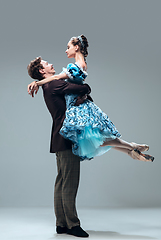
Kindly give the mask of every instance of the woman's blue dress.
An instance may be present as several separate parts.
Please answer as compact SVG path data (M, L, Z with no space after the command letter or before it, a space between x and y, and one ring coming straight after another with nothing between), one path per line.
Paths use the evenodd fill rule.
M70 95L65 95L66 103L66 115L61 129L60 130L60 134L65 138L73 142L72 148L73 154L80 156L81 160L89 159L89 160L96 156L102 155L110 149L111 149L111 146L107 146L101 147L102 144L106 141L121 137L120 133L118 131L115 126L110 120L108 116L94 103L92 101L88 100L78 106L74 106L77 99L78 95L72 94L68 94ZM79 84L83 84L83 80L87 77L87 72L82 69L77 63L71 63L67 65L67 68L63 68L63 72L64 72L68 75L69 79L65 80L70 82Z

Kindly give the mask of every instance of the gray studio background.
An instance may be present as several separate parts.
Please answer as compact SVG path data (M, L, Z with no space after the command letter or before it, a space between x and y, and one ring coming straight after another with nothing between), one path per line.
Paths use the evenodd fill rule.
M78 207L161 207L161 197L160 184L161 180L160 141L161 132L160 127L161 119L160 106L161 72L160 68L161 58L161 33L160 29L161 23L161 0L83 0L79 1L75 0L45 0L0 0L0 65L1 72L0 83L0 101L1 105L0 126L1 131L0 138L0 207L28 207L53 206L53 186L56 175L56 166L55 155L49 153L51 122L51 118L44 103L41 88L35 98L31 98L27 93L27 86L31 81L27 73L26 67L31 60L40 55L46 60L54 64L57 73L72 60L67 59L65 52L68 40L73 36L84 34L89 40L88 73L87 83L92 87L92 96L96 104L106 113L115 124L125 140L150 144L149 153L155 156L155 163L147 163L134 160L122 153L112 150L104 155L93 160L81 162L81 177L77 203Z

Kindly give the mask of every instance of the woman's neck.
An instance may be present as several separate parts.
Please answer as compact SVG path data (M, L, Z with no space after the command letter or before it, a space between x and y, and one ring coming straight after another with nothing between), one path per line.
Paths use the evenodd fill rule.
M76 53L75 60L75 61L84 69L88 68L87 67L84 57L82 54L78 53L77 55Z

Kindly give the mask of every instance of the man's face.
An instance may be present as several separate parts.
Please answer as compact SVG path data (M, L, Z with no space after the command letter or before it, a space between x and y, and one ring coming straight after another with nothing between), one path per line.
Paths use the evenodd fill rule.
M41 69L42 73L46 75L54 75L55 74L55 70L53 66L53 64L49 64L47 61L41 60L41 63L43 67L43 69Z

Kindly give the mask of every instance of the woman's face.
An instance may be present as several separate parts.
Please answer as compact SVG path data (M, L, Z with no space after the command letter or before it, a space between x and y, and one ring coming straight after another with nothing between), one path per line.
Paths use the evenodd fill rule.
M67 51L66 49L67 57L70 58L75 58L75 55L78 49L78 48L77 44L75 47L71 42L70 40L67 45Z

